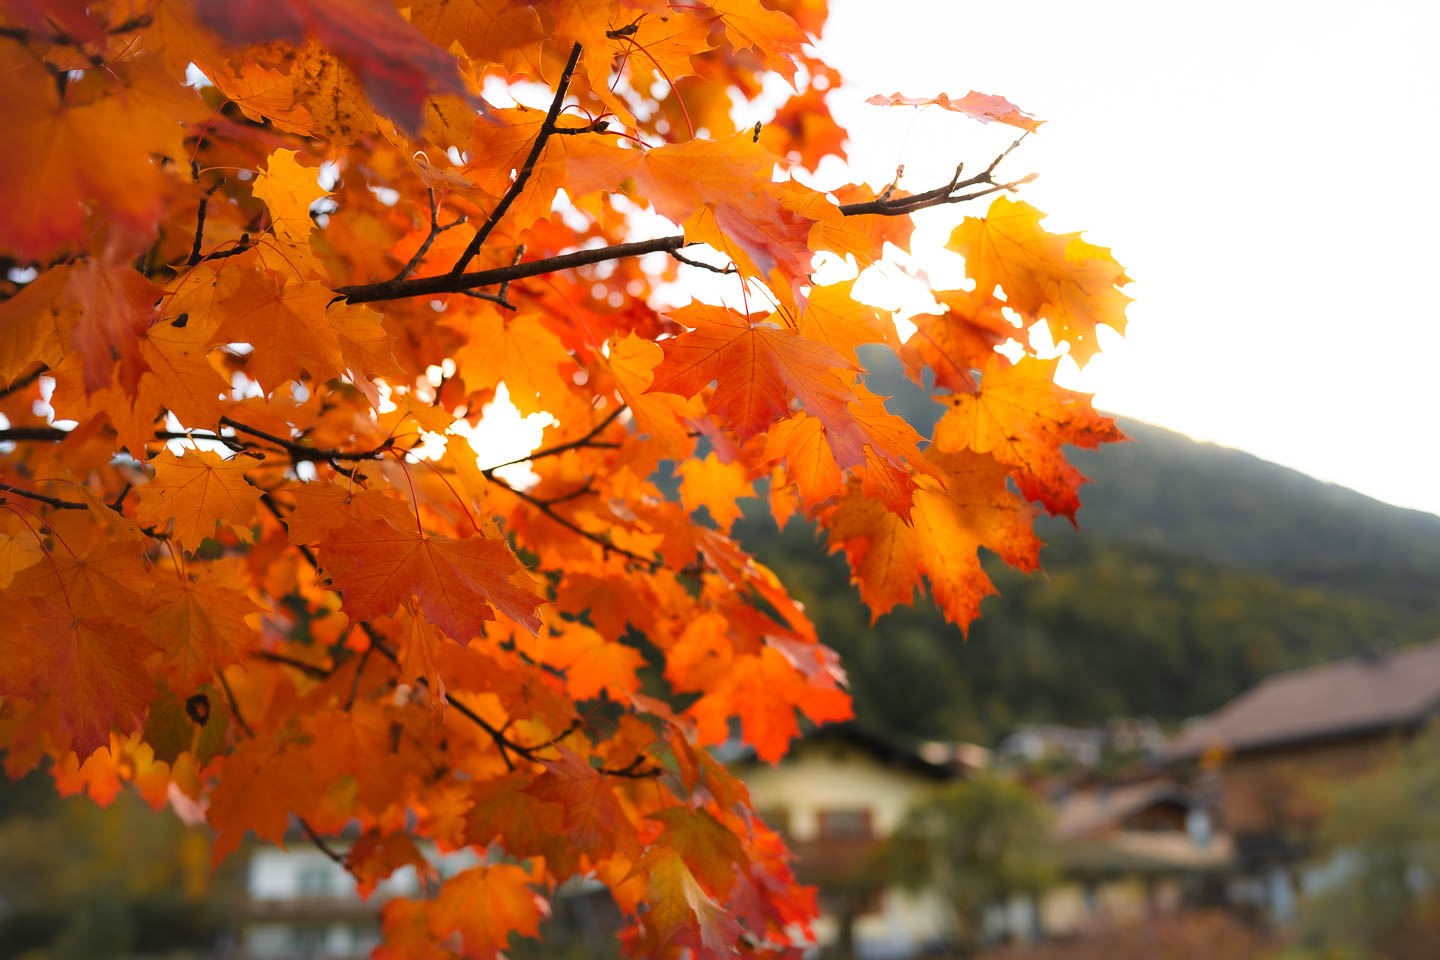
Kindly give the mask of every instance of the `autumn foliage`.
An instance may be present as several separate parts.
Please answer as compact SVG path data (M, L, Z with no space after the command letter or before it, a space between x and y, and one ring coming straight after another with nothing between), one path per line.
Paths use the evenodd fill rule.
M992 587L978 559L982 547L1023 571L1037 566L1036 511L1074 516L1081 477L1060 450L1121 437L1030 345L1037 325L1082 364L1096 351L1096 326L1123 327L1125 274L1106 249L1048 230L994 161L912 194L897 184L814 190L809 172L845 145L823 95L841 78L806 47L825 22L824 0L412 0L8 0L0 3L0 106L9 139L0 157L0 253L8 270L0 318L0 746L12 777L48 760L60 789L105 800L126 782L154 804L205 816L216 831L215 858L231 854L247 832L279 844L294 823L346 864L364 891L404 864L420 870L428 895L384 907L384 957L491 956L514 934L534 935L557 883L581 874L600 880L633 923L627 945L644 955L783 952L805 942L815 898L795 883L782 842L751 811L745 788L704 749L738 733L764 760L778 760L800 726L849 716L842 669L778 579L727 536L742 497L764 496L779 523L803 514L846 559L875 617L928 589L950 620L964 628ZM812 283L822 261L864 271L910 244L912 213L968 202L947 246L964 259L972 290L942 290L902 344L891 314L855 299L852 281ZM502 385L517 410L553 417L524 475L482 466L468 438ZM931 439L921 436L866 387L857 347L888 346L948 410ZM1033 132L1039 122L998 96L880 97L880 110L927 104ZM724 301L658 308L657 287L704 276ZM440 884L420 840L444 851L473 846L483 863ZM769 72L787 81L790 98L754 127L747 118ZM504 106L506 82L540 90L550 109Z

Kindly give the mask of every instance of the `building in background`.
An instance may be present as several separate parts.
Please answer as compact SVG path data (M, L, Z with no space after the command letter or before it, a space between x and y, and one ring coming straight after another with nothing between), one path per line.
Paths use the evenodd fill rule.
M381 882L367 900L358 895L354 878L326 854L299 836L284 849L268 846L251 848L247 864L246 896L236 909L239 955L247 960L343 960L367 957L379 941L379 911L386 901L397 896L419 896L423 891L414 867L407 865ZM481 862L470 848L441 856L431 846L421 847L442 879Z
M1236 846L1236 865L1231 884L1231 900L1257 908L1274 924L1284 926L1294 918L1298 890L1306 885L1300 864L1309 854L1309 835L1326 813L1323 788L1368 774L1386 759L1396 741L1410 738L1440 713L1440 641L1274 675L1211 715L1192 723L1162 754L1173 765L1212 770L1219 780L1219 806Z
M1062 881L1041 900L1040 925L1045 936L1068 936L1177 913L1196 906L1218 903L1222 898L1223 880L1233 863L1233 845L1229 836L1215 829L1208 799L1168 776L1149 775L1129 782L1094 782L1076 787L1065 787L1050 798L1055 817L1053 826Z
M973 769L965 764L985 759L983 750L932 743L922 751L911 750L850 724L836 724L819 729L794 745L781 763L772 767L741 755L731 765L748 786L754 806L764 820L783 835L796 857L796 873L802 882L819 886L822 917L815 930L822 947L850 938L853 954L868 958L906 957L945 942L951 922L944 904L932 895L907 893L888 884L879 859L883 841L892 834L908 811L936 786L965 775Z

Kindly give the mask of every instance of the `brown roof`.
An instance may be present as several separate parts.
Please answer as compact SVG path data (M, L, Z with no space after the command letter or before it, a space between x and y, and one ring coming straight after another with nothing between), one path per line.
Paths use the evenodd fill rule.
M1099 834L1122 824L1125 819L1159 801L1171 800L1188 805L1188 800L1172 780L1163 779L1127 784L1088 787L1071 792L1055 803L1053 831L1057 839L1068 840Z
M1440 707L1440 641L1275 675L1213 714L1191 725L1166 748L1165 755L1174 759L1190 758L1212 748L1238 751L1343 734L1385 730L1419 723Z

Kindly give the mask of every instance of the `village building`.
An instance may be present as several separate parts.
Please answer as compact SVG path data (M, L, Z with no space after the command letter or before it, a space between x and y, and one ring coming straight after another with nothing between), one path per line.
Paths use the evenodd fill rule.
M1301 865L1310 852L1308 836L1325 814L1324 785L1352 780L1371 771L1390 755L1393 745L1421 730L1440 710L1440 641L1385 652L1378 651L1333 663L1274 675L1212 714L1189 725L1164 751L1163 757L1173 765L1218 779L1219 810L1235 844L1236 865L1228 896L1233 903L1251 906L1280 927L1293 920L1298 891L1309 885Z

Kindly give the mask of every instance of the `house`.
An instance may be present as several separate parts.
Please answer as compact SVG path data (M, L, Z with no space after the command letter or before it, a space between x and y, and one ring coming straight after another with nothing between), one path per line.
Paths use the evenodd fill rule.
M1098 926L1121 924L1215 900L1219 883L1234 862L1231 838L1215 829L1205 798L1169 775L1146 775L1128 782L1094 782L1064 789L1052 796L1053 826L1063 881L1040 900L1039 926L1045 936L1070 935Z
M1116 718L1098 727L1073 727L1050 724L1022 724L1000 742L996 753L1005 760L1032 765L1053 762L1089 768L1097 767L1106 754L1151 756L1164 746L1165 738L1157 721L1152 717Z
M367 957L379 941L379 911L384 902L396 896L419 896L423 891L414 867L406 866L381 882L367 900L358 895L354 878L343 867L296 834L287 847L255 847L247 859L246 898L233 912L239 921L238 955L249 960L324 960ZM467 849L440 857L429 847L426 855L441 877L449 877L480 862L473 851Z
M850 936L854 955L867 958L907 957L944 942L951 928L946 906L932 895L911 893L879 884L874 857L882 841L892 833L910 808L938 785L964 775L987 756L981 747L932 744L913 751L849 723L822 727L794 745L779 766L763 765L744 755L732 760L732 767L742 778L761 817L784 836L795 856L798 879L819 887L822 917L815 930L822 947Z
M1291 919L1299 880L1297 863L1307 854L1307 834L1326 813L1319 785L1345 781L1373 770L1396 739L1412 736L1440 712L1440 641L1384 652L1377 651L1334 663L1277 674L1209 716L1190 724L1162 754L1172 764L1213 770L1219 781L1219 808L1236 845L1238 880L1233 884L1232 899L1254 905L1280 925Z

